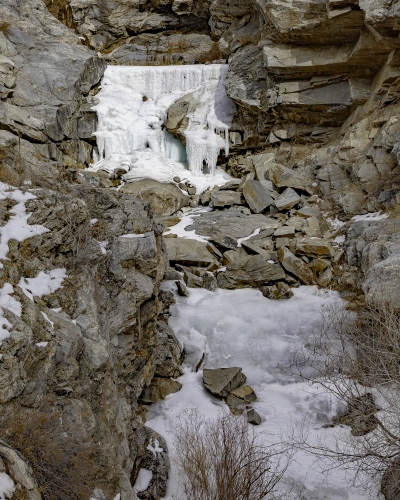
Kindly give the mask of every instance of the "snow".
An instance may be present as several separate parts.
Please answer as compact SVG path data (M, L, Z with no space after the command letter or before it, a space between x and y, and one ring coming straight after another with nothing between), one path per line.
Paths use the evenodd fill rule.
M379 212L363 214L364 215L358 215L354 216L351 220L356 221L361 221L368 220L366 221L377 220L382 220L388 218L389 214L383 214L382 215L380 211Z
M334 219L328 216L328 213L323 213L323 214L325 217L326 222L329 224L331 229L335 231L336 229L336 231L342 228L346 225L346 221L342 221L336 216Z
M54 322L51 321L46 314L42 311L41 312L41 313L47 322L50 323L50 324L53 329L54 325Z
M98 241L102 254L105 255L107 252L107 247L109 243L108 241Z
M123 238L127 238L131 239L136 238L142 238L146 236L145 234L137 234L131 233L133 234L126 234L119 237Z
M228 66L223 64L208 65L162 66L157 67L119 66L109 66L104 74L101 90L97 97L100 102L94 108L97 112L99 121L98 129L95 133L100 157L95 158L94 170L102 169L113 175L115 169L125 173L122 178L127 182L148 178L164 182L171 182L176 175L183 181L187 180L201 192L210 186L225 184L231 178L216 166L219 153L224 149L226 156L229 151L228 131L235 111L235 104L226 96L224 84ZM165 129L164 125L169 107L179 98L192 92L198 104L194 113L188 115L188 127L186 133L186 148ZM207 165L208 175L203 175L203 164Z
M139 471L137 479L134 486L134 491L137 493L144 491L147 489L152 479L153 475L151 471L141 468Z
M0 306L12 312L18 316L21 317L22 308L21 303L11 296L14 291L13 286L9 283L5 283L0 290Z
M21 303L14 298L10 295L14 292L13 286L9 283L5 283L0 290L0 307L8 310L17 315L17 316L21 316L22 308ZM0 309L0 346L1 342L10 336L10 331L9 331L12 327L11 323L4 317L4 313L2 309Z
M48 343L47 341L42 341L44 342L39 342L35 344L36 346L40 348L44 348L47 347Z
M6 500L7 498L11 498L15 490L15 486L13 480L6 473L2 472L0 472L0 500Z
M157 453L161 453L165 450L161 447L160 448L159 441L156 439L152 439L148 445L146 449L152 452L155 459L156 457L157 459Z
M177 304L171 308L170 325L185 348L186 355L183 376L178 379L183 385L181 390L150 408L147 425L165 437L172 457L175 419L186 408L198 408L207 417L216 418L218 412L225 403L210 396L202 385L202 369L197 374L194 369L205 352L204 366L213 368L232 366L242 366L248 382L256 392L258 399L253 405L263 420L257 430L270 432L271 442L276 442L294 421L305 421L314 440L319 436L329 440L333 430L321 426L336 413L336 402L329 396L308 385L295 374L295 368L292 364L292 354L302 355L313 324L319 319L322 308L341 300L336 292L303 286L293 290L295 296L288 300L272 301L262 296L261 292L252 289L207 291L203 289L190 289L189 297L177 297ZM344 471L339 468L330 472L328 477L322 474L313 463L313 458L299 451L286 474L286 479L303 488L303 497L312 500L365 500L364 494L350 488ZM172 459L172 474L168 484L167 500L179 497L179 484L174 463ZM162 287L175 290L175 282L165 282Z
M25 295L33 301L33 297L36 296L40 298L45 295L53 294L57 289L61 288L63 280L67 277L65 268L61 268L59 269L54 269L50 271L40 271L38 275L34 278L21 278L18 285L23 291Z
M204 242L208 242L208 238L200 235L196 234L195 230L189 231L186 230L186 227L193 225L193 218L199 216L203 212L208 212L212 210L208 207L204 207L202 208L196 208L189 211L185 214L183 216L179 223L169 228L164 232L164 236L173 234L181 238L192 239Z
M338 235L340 236L336 236L333 240L333 242L334 242L340 245L344 243L345 241L345 235Z
M10 331L9 331L12 327L11 323L5 318L4 317L4 313L2 309L0 309L0 344L1 346L3 340L10 337Z
M246 237L240 238L237 241L238 248L242 246L242 242L248 240L254 236L258 235L260 232L261 228L259 228L255 230L254 229L253 233Z
M30 216L26 211L25 205L26 201L37 198L32 193L28 192L23 193L23 192L8 185L0 182L0 201L8 198L17 202L10 210L11 216L5 224L0 229L0 259L6 259L8 251L8 243L11 238L21 242L30 237L50 231L42 225L29 225L27 222Z

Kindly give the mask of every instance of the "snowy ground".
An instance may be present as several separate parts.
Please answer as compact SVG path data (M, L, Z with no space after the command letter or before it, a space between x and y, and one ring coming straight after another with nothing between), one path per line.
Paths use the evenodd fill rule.
M273 443L296 420L306 420L315 439L319 435L329 439L335 431L321 427L335 412L334 405L327 395L317 393L294 375L295 369L291 365L292 351L306 342L312 324L318 320L322 308L341 299L335 292L304 286L294 290L294 297L288 300L274 301L264 298L259 291L250 289L209 291L202 289L191 289L188 298L178 297L170 318L170 324L180 341L184 344L187 355L183 376L179 379L183 386L181 391L152 406L147 425L164 436L173 455L173 434L176 415L186 408L199 408L204 415L215 417L224 403L210 396L205 390L202 383L202 371L195 373L194 368L205 351L206 355L204 367L214 367L241 366L259 399L253 406L264 419L258 429L270 432ZM302 494L297 497L309 500L361 500L366 498L364 492L350 490L343 470L336 470L325 477L314 463L312 458L299 452L287 473L287 478L300 486ZM177 499L176 473L172 464L172 476L169 482L167 500ZM174 289L175 284L169 281L164 286Z

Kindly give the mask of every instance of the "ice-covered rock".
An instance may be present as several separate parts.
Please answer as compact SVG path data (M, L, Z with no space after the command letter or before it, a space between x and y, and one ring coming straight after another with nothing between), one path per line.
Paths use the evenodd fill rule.
M95 168L115 169L122 163L128 166L128 172L123 178L127 181L148 177L163 182L170 182L177 174L182 180L189 179L196 185L196 177L202 177L203 172L211 175L210 181L212 185L221 184L221 175L216 177L216 164L221 149L228 155L229 147L228 133L235 107L231 100L226 96L224 83L228 65L214 64L210 65L143 67L132 66L126 67L108 66L102 82L102 90L97 96L100 102L95 108L100 119L96 135L100 161ZM192 92L197 104L187 118L188 123L184 133L186 140L186 148L165 129L168 108L179 98ZM187 161L189 171L184 169Z

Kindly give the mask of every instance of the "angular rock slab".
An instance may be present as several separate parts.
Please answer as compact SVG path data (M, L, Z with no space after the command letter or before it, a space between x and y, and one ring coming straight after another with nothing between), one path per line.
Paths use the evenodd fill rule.
M211 194L210 199L210 206L217 208L221 208L234 205L244 205L244 199L242 193L235 191L226 190L222 190Z
M312 255L318 257L331 257L331 247L329 241L325 240L321 238L313 237L306 237L302 238L297 238L297 253L308 256Z
M238 388L246 382L246 377L242 372L242 368L238 367L229 367L231 368L207 369L203 369L203 382L206 388L213 394L218 397L225 398L233 391Z
M257 400L257 397L254 391L250 386L247 385L234 390L227 396L226 401L227 405L232 408L236 408L242 405L247 405Z
M243 188L243 194L247 203L252 211L256 213L260 213L267 209L273 202L274 200L265 188L259 181L253 180L248 180L245 184Z
M291 188L287 188L275 201L275 205L278 209L279 210L289 210L299 203L301 200L301 198L295 190Z
M248 411L247 409L247 422L253 425L260 425L262 420L260 415L252 408L251 407Z
M276 263L268 262L264 256L260 255L253 255L228 265L226 271L218 273L217 278L219 288L229 289L253 287L258 287L274 281L284 280L285 273L281 265Z
M300 279L303 283L308 284L312 284L314 280L313 274L309 267L300 259L293 254L290 250L285 247L280 247L277 251L279 259L282 265L286 270Z
M177 238L165 238L164 241L166 248L169 261L173 264L179 263L184 265L206 267L211 264L217 263L217 261L213 255L208 251L206 243L196 240Z
M126 184L120 189L121 192L131 194L140 199L149 203L155 216L171 215L183 207L189 205L190 197L182 192L179 188L172 184L166 184L150 179L145 179Z

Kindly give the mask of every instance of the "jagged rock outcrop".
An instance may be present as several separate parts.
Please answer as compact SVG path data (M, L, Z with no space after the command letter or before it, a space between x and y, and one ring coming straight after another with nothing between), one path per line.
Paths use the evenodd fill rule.
M28 225L42 229L37 235L22 241L10 240L0 276L2 289L2 309L2 321L10 333L2 337L0 372L0 399L5 413L17 401L29 408L37 408L51 395L60 409L66 432L81 433L85 442L102 443L102 464L116 493L121 492L121 498L134 499L132 471L136 460L142 460L136 452L136 432L140 431L145 420L146 411L141 399L147 387L162 379L167 383L180 374L181 350L173 333L165 323L156 319L163 311L163 303L158 297L159 284L165 272L166 260L161 235L161 227L154 223L148 206L128 194L113 192L99 187L100 180L90 175L86 179L77 172L59 191L38 187L25 203ZM60 270L64 272L62 282L40 293L38 277L49 283ZM24 160L10 148L3 148L3 155L24 164ZM3 222L9 218L13 205L5 204L1 214ZM31 193L25 186L20 193Z
M11 0L7 0L0 5L0 17L2 21L2 27L0 31L0 95L2 101L0 111L1 132L4 139L4 130L14 134L17 141L24 139L30 142L34 151L33 163L37 160L59 161L71 167L83 167L90 163L95 142L91 136L95 130L97 121L95 113L90 110L90 92L99 83L106 66L104 61L82 44L80 38L51 16L41 0L28 0L18 3Z
M2 263L0 272L1 318L0 402L3 416L12 411L16 402L35 412L48 400L59 409L66 435L80 436L85 443L101 448L100 464L113 497L119 492L124 500L136 500L134 486L144 451L136 445L146 419L146 388L160 382L175 384L172 379L179 376L182 351L172 331L164 321L167 308L159 288L167 263L162 237L162 227L155 223L149 204L136 199L132 194L109 191L112 181L79 169L90 163L95 142L96 115L91 109L91 98L106 66L104 60L84 45L79 37L52 16L40 0L9 1L0 5L0 119L1 243ZM168 458L164 457L163 482L153 481L148 498L160 498L168 475ZM33 482L27 495L36 499ZM144 450L148 444L143 436Z
M78 32L90 47L103 53L107 61L114 64L189 64L210 62L224 57L218 47L216 39L210 36L210 28L208 24L210 0L195 1L191 0L170 0L143 2L139 0L132 2L118 2L111 4L105 1L96 2L96 4L89 0L65 0L63 9L58 9L48 1L49 10L61 21Z
M377 6L376 2L360 2L356 1L339 2L312 1L298 2L252 1L248 2L216 0L210 5L212 31L220 37L219 48L230 57L230 68L226 85L228 94L241 108L237 123L242 126L242 147L254 147L296 139L298 143L324 143L336 136L345 119L372 95L382 92L382 84L377 77L393 51L399 48L397 36L399 27L396 10L393 6ZM257 130L250 130L257 123Z

